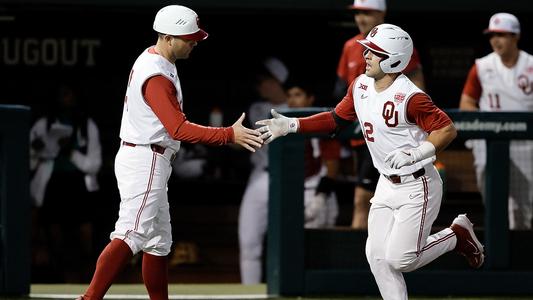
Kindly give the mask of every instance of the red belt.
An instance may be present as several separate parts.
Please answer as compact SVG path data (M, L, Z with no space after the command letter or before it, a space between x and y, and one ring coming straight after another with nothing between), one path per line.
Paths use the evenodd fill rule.
M401 177L404 176L410 176L408 175L385 175L383 176L392 182L392 183L397 184L401 183ZM417 171L411 174L414 178L415 179L416 179L424 175L425 173L425 168L422 168Z
M162 146L155 144L150 144L150 148L155 152L163 155L165 152L166 148ZM132 147L136 147L137 145L133 143L128 143L130 142L122 141L123 145Z

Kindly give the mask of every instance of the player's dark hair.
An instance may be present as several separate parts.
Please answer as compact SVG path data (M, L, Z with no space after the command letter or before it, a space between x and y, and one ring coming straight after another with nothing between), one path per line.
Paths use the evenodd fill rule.
M284 85L284 89L287 91L292 88L296 88L296 87L301 89L309 96L313 96L315 95L315 91L314 86L309 80L302 77L289 77L289 78Z

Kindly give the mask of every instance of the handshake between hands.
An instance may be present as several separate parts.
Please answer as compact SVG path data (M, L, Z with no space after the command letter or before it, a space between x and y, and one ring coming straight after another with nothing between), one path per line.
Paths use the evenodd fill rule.
M256 125L263 125L256 130L261 133L261 137L264 143L267 144L279 137L287 135L289 133L293 133L297 132L299 125L297 118L289 118L279 113L275 109L271 109L271 113L274 118L261 120L256 122Z
M255 130L247 128L242 125L245 116L244 112L241 116L232 126L234 130L234 143L242 146L252 152L264 145L268 144L278 137L288 135L286 134L296 132L298 128L298 120L295 118L289 118L284 116L273 109L271 111L273 118L261 120L256 122L256 125L263 125Z

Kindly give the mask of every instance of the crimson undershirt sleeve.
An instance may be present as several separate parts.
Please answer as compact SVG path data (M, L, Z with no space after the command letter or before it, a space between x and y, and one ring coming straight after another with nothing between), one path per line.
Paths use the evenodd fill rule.
M352 93L353 85L353 81L349 87L346 96L337 105L333 111L329 112L324 112L313 115L309 117L299 118L299 132L304 133L331 133L336 131L340 128L347 126L356 120L356 116L354 106Z
M222 145L234 142L234 133L232 127L211 127L199 125L188 121L181 109L176 94L176 90L174 84L168 79L161 75L156 75L146 80L143 86L142 92L145 100L159 119L171 137L176 140L191 143L201 143L211 145Z
M426 132L431 133L432 131L440 129L452 123L451 120L447 114L436 106L428 95L424 93L417 93L410 98L407 104L407 120L412 123L416 124Z
M462 93L467 95L477 100L481 97L482 89L481 83L480 83L477 71L477 68L475 64L474 64L470 70L467 77Z

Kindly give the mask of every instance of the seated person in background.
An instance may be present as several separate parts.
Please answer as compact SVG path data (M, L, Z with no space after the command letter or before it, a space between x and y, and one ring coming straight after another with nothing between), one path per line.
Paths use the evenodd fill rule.
M305 216L305 228L318 228L331 227L335 225L338 214L338 205L336 196L334 192L334 181L339 171L340 145L339 140L312 138L306 140L305 147L305 192L304 196ZM312 107L315 100L315 96L310 85L302 81L292 80L286 84L286 88L288 96L288 106L291 108L299 108Z
M520 38L520 25L518 19L513 15L506 13L497 13L490 18L489 27L483 32L488 36L493 52L477 60L468 75L460 100L460 109L466 111L502 112L507 111L533 112L533 56L518 48L518 42ZM533 209L533 141L527 140L517 140L510 143L509 197L509 228L515 230L532 229ZM484 140L468 140L466 146L472 149L479 191L484 194L485 185L486 145Z

